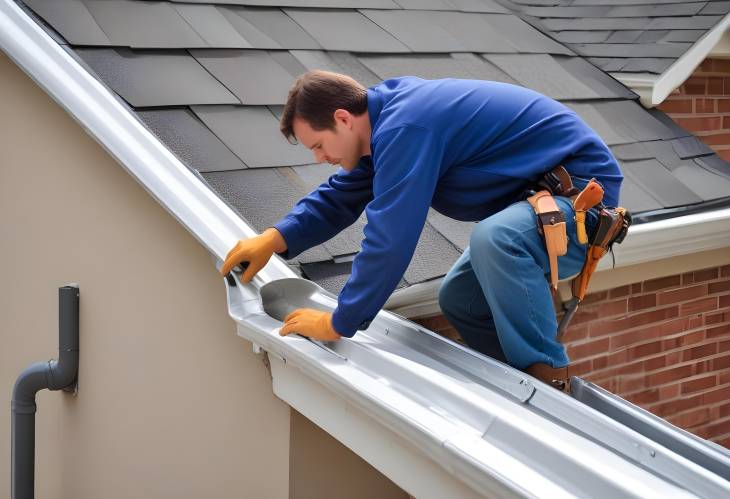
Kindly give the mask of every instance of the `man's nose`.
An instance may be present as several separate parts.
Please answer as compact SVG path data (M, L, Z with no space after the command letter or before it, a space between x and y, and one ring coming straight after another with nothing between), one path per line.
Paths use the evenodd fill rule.
M323 152L321 151L314 151L314 153L315 159L317 163L321 163L324 162L325 158L325 156Z

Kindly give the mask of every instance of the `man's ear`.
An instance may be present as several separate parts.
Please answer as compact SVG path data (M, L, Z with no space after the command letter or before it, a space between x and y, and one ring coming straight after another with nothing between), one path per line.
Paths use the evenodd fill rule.
M352 116L350 112L344 109L339 109L335 110L334 115L335 122L339 121L349 128L352 126Z

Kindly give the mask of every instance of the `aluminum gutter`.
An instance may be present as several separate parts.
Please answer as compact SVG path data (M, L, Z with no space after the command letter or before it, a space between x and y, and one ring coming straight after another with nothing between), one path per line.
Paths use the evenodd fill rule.
M615 262L616 268L706 251L730 247L730 208L699 213L630 226L628 236L622 244L614 246ZM438 279L418 284L395 292L385 304L387 309L406 317L426 316L441 313L438 303L438 290L443 279ZM606 257L599 262L598 271L611 269L613 263L611 258Z
M692 45L688 50L660 75L645 73L628 73L614 72L609 74L638 94L643 105L648 108L654 107L662 102L691 75L700 63L717 48L721 48L724 36L730 26L730 14L727 15Z
M250 285L242 285L237 276L226 285L229 314L237 322L239 334L270 354L274 391L282 399L330 432L409 492L419 497L477 497L486 495L533 497L717 497L730 495L730 483L596 411L514 369L462 347L393 314L381 311L368 329L329 347L297 336L283 338L277 334L284 312L304 305L326 309L335 307L337 297L298 277L276 256ZM238 238L251 236L255 232L162 145L109 90L91 76L11 0L0 0L0 47L53 98L219 260Z

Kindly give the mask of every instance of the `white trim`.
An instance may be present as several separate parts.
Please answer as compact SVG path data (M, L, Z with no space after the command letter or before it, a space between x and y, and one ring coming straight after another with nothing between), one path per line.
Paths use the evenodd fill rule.
M631 226L627 237L623 243L614 246L615 262L616 268L722 248L730 248L730 208L720 210L689 215ZM416 317L436 315L442 313L438 304L438 290L443 278L415 285L394 293L386 303L385 308L404 317ZM599 264L597 271L604 271L612 268L612 259L608 256L603 258Z
M684 83L695 70L708 56L719 55L730 55L730 49L726 34L730 24L730 14L728 14L698 40L680 57L660 75L639 74L615 72L609 73L616 79L639 94L641 102L646 108L651 108L661 103L676 89Z

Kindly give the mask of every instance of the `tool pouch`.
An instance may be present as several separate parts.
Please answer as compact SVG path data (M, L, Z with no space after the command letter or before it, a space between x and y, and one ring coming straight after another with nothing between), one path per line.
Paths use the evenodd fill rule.
M557 291L558 275L558 264L557 257L566 254L568 243L565 219L564 215L557 205L551 193L546 190L542 190L531 196L527 200L533 208L537 216L538 222L538 230L543 235L549 259L551 290L554 295Z

